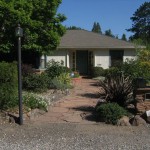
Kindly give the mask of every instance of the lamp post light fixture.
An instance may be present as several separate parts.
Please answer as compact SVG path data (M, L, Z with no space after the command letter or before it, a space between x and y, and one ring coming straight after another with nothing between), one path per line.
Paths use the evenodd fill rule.
M19 124L22 125L23 123L23 117L22 102L22 81L21 77L22 79L21 66L21 37L23 37L23 30L20 26L20 24L18 24L18 26L15 30L16 37L18 37L18 89L19 103Z

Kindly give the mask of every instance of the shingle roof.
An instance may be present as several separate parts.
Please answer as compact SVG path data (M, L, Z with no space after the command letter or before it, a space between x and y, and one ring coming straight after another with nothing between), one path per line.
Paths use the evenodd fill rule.
M67 30L67 31L61 39L60 44L58 48L61 49L65 48L72 49L76 49L74 48L81 49L86 49L91 48L95 49L104 48L110 48L114 49L114 48L118 49L122 49L122 48L126 49L131 48L135 48L133 43L132 45L132 43L121 40L116 39L108 36L92 32L84 30Z

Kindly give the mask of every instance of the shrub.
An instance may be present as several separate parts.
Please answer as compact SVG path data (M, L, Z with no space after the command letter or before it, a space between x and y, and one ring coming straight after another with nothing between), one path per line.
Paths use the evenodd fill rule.
M47 103L43 98L39 97L36 95L32 93L25 93L23 96L23 104L29 108L33 109L38 108L43 110L48 111L48 104Z
M103 96L105 96L105 100L108 102L115 102L119 104L121 106L125 106L128 100L132 95L133 86L132 85L132 81L129 77L125 77L122 75L119 76L107 78L105 81L99 81L99 86L103 88Z
M32 65L24 64L22 64L22 76L25 77L31 74L33 74L33 72Z
M64 62L63 64L63 61L60 62L52 60L50 61L49 61L47 65L46 72L51 79L52 79L58 76L62 73L68 73L72 71L68 68L63 66Z
M17 105L18 105L18 80L17 76L18 78L17 71L17 64L15 63L11 63L1 62L0 65L0 109L5 109L16 106Z
M71 78L69 74L67 73L63 73L61 74L57 77L55 77L52 81L56 89L60 89L63 90L71 87Z
M99 106L98 106L96 110L99 116L100 117L104 119L106 123L110 123L115 125L116 124L117 124L118 119L119 119L124 116L128 115L127 111L122 107L121 107L116 103L105 103L107 104L102 104Z
M112 68L105 69L104 72L104 76L107 77L112 77L113 75L113 77L117 76L121 74L121 70L120 72L119 68L115 67L110 67Z
M46 73L41 73L43 74L31 74L23 78L23 88L28 91L41 92L43 92L47 90L49 86L50 80Z
M104 76L104 69L101 67L92 67L91 73L92 77Z

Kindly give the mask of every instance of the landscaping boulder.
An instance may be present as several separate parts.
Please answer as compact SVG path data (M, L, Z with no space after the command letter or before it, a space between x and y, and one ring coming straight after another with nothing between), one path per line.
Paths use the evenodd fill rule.
M129 117L125 116L122 117L122 118L118 120L117 125L120 126L130 126L131 125L129 121Z
M131 119L130 122L133 126L139 126L143 125L146 126L148 124L146 122L141 116L137 115Z

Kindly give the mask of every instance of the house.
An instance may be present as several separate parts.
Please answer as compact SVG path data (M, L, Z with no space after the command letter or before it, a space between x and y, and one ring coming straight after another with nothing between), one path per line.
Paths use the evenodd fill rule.
M135 57L135 47L132 43L121 40L116 39L108 36L88 31L84 30L67 30L66 34L61 38L60 45L59 45L57 50L51 55L47 56L42 56L41 59L41 63L42 61L41 67L44 67L46 62L50 61L52 59L56 60L54 61L59 61L63 60L64 61L64 65L70 68L73 68L83 74L87 74L90 73L90 68L93 66L99 66L104 68L105 69L115 65L115 63L119 63L124 61L128 58L129 59L134 59Z

